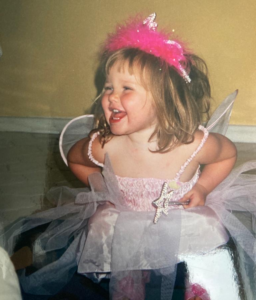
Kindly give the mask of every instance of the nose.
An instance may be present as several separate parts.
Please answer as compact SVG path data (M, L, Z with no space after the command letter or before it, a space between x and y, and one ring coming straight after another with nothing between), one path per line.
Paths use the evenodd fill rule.
M119 100L119 96L117 92L116 91L112 91L111 94L110 93L108 99L110 103L114 102L118 102Z

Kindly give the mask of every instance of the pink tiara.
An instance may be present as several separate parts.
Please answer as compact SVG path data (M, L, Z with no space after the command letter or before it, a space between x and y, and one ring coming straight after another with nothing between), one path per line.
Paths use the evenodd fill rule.
M160 58L171 66L173 66L184 79L187 83L192 82L188 74L183 66L187 66L187 59L184 54L182 46L176 41L168 39L168 34L163 32L156 31L158 24L154 21L157 15L154 13L147 18L142 22L136 18L128 22L124 25L118 25L117 29L115 33L109 35L104 48L107 51L116 51L122 48L137 48L145 52L153 55Z

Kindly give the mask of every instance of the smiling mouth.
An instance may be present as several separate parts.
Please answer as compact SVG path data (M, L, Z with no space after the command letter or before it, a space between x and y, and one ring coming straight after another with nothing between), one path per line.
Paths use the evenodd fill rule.
M109 120L110 124L114 123L118 123L120 120L126 116L126 112L120 111L116 109L114 109L113 108L112 113Z

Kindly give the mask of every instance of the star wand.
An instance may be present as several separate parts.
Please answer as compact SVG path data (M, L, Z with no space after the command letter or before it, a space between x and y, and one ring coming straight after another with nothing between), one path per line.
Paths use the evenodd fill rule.
M173 195L174 189L170 189L170 191L168 191L168 184L169 183L165 182L162 189L160 197L152 202L153 206L156 207L156 213L153 222L155 224L157 223L160 217L163 213L166 215L168 215L169 206L176 205L185 205L189 203L189 200L184 202L174 201L172 202L171 200Z

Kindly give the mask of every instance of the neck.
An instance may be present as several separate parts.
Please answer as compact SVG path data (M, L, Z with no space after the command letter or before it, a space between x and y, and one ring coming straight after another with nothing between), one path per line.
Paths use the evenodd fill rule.
M127 144L128 146L133 148L135 150L147 150L155 151L158 147L157 143L157 139L154 137L153 136L153 140L149 141L149 139L153 132L152 128L145 130L142 132L137 132L130 134L126 136Z

